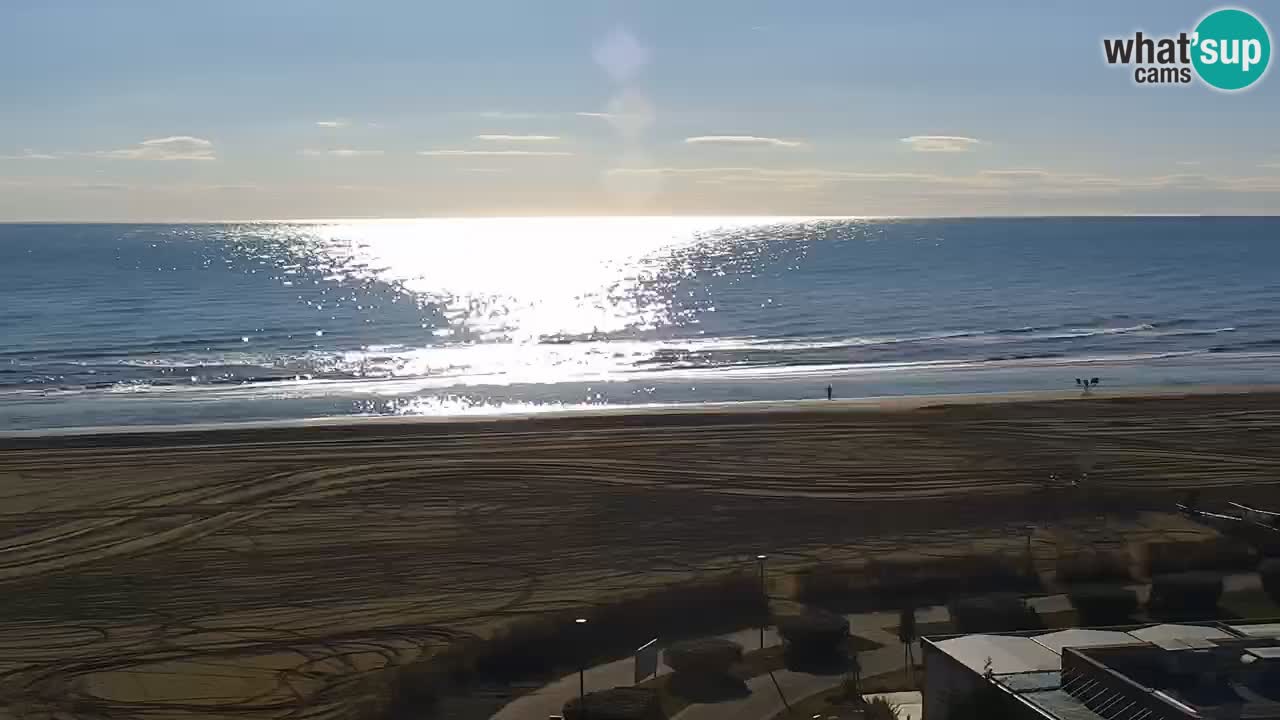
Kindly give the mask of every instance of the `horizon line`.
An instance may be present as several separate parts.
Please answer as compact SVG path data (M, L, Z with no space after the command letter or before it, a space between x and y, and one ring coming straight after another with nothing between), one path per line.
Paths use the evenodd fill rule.
M816 220L977 220L1023 219L1159 218L1267 218L1280 217L1280 213L1079 213L1053 214L1023 214L1011 213L980 215L912 215L897 214L843 215L783 214L760 215L744 214L627 214L475 215L371 216L343 216L312 218L202 219L138 220L0 219L0 225L214 225L237 224L315 224L361 222L405 222L435 220L553 220L590 219L640 220L660 218L670 219L779 220L789 221Z

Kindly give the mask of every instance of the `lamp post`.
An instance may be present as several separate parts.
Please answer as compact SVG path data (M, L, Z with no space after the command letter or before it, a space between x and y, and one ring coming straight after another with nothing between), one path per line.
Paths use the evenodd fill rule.
M767 611L768 599L765 572L765 562L767 558L767 554L758 554L757 557L759 568L759 574L762 597ZM759 641L760 649L763 650L764 646L765 620L762 618L759 633Z
M586 648L585 637L585 627L587 622L586 618L580 617L575 619L575 623L579 631L579 682L580 688L579 711L579 717L585 720L587 713L585 702L585 663L586 659L585 652Z

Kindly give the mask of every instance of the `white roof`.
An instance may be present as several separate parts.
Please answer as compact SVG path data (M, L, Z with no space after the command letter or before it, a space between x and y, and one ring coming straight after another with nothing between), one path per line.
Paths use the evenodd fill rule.
M978 673L985 673L989 659L991 671L995 674L1061 670L1060 656L1028 637L974 634L937 642L937 647Z
M1168 650L1190 649L1195 648L1200 649L1212 647L1208 640L1230 639L1232 635L1218 628L1205 626L1169 624L1161 624L1133 631L1129 634L1137 638L1151 643Z
M1033 638L1035 642L1060 655L1064 647L1085 647L1115 645L1129 645L1140 644L1145 642L1126 632L1074 628L1048 633Z
M1280 623L1257 623L1253 624L1231 625L1230 629L1245 636L1254 637L1280 638Z

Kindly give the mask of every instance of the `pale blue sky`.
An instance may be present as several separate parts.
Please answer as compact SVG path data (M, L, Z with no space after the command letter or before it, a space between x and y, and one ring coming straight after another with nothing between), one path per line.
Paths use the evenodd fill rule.
M1273 73L1245 94L1220 94L1200 86L1138 87L1127 70L1103 64L1101 38L1187 30L1216 4L1200 2L871 2L634 1L220 0L216 3L145 0L4 0L0 16L0 219L142 220L508 214L890 214L923 215L1189 212L1258 213L1280 208L1280 82ZM1268 22L1268 5L1250 7Z

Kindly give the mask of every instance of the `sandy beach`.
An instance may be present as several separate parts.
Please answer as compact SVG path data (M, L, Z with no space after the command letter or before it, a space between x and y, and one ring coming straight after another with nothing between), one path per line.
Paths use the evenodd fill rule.
M0 437L0 490L5 502L0 547L0 692L11 717L44 717L66 711L120 717L360 717L376 706L378 689L359 672L406 662L514 617L566 607L742 564L764 551L776 575L820 561L909 553L947 555L1021 546L1033 523L1037 557L1052 558L1066 538L1126 543L1204 532L1167 512L1185 489L1204 488L1206 501L1228 498L1280 505L1280 392L1261 388L1253 392L1198 392L912 399L420 422L355 422L154 432L24 435Z

